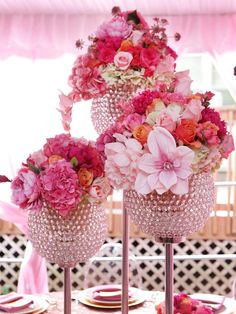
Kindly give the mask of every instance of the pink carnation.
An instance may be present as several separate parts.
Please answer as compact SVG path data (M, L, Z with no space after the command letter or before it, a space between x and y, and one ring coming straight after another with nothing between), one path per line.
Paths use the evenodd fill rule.
M133 98L132 102L132 106L134 107L135 112L136 112L140 114L144 114L148 106L149 105L150 105L155 98L159 98L160 97L160 93L158 91L154 91L146 90L137 96Z
M227 131L226 126L226 122L223 120L221 120L220 113L211 108L205 108L201 113L202 117L200 121L200 123L206 122L209 121L216 125L218 128L217 136L221 139L226 135Z
M82 191L79 190L78 185L78 180L76 172L72 169L72 165L70 163L63 160L53 163L41 173L40 178L42 186L43 192L42 190L43 197L48 204L53 208L57 210L63 215L67 214L67 212L73 209L78 205Z
M141 51L140 55L140 59L142 63L142 65L146 68L151 69L149 70L154 70L157 65L159 64L160 60L160 55L157 51L156 49L152 48L142 48Z
M39 209L42 205L40 199L40 184L38 176L33 172L27 168L23 168L19 170L17 177L13 180L11 184L12 194L12 200L15 204L20 206L22 208L35 209Z

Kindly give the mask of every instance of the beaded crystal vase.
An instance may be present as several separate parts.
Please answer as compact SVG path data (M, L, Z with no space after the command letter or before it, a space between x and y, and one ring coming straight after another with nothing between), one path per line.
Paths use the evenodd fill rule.
M133 95L137 89L135 85L128 84L124 85L115 85L110 87L107 92L103 97L93 99L92 103L91 112L91 116L94 127L97 133L100 134L105 131L108 127L112 126L118 117L122 114L122 110L117 105L120 101L128 102Z
M157 242L165 242L175 243L179 242L184 238L202 228L208 219L213 208L215 200L215 193L214 182L211 174L205 172L192 175L189 184L189 193L182 195L176 195L171 192L167 192L161 195L153 192L145 196L139 194L133 190L128 190L124 191L124 206L130 215L131 220L145 233L154 237Z
M61 267L74 267L79 262L85 262L95 254L103 244L107 234L107 220L105 210L103 207L88 203L81 206L75 210L70 211L65 217L61 216L56 210L45 206L41 211L29 211L28 219L29 237L33 246L41 256L45 257L48 261L56 263Z

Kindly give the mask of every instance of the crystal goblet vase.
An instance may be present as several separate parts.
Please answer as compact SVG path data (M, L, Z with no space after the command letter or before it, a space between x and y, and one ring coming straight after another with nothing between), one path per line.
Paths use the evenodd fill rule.
M214 182L211 174L207 172L203 172L192 175L189 184L189 193L182 195L176 195L171 192L167 192L161 195L153 192L145 196L139 194L133 190L128 190L124 191L124 206L129 213L132 221L145 233L153 236L155 240L161 242L165 239L170 239L172 243L176 242L197 231L202 228L208 219L213 208L215 200L215 193Z
M31 241L33 246L40 255L44 257L50 262L55 263L64 268L64 314L71 314L71 290L70 269L75 266L78 262L85 262L94 255L102 245L107 235L107 219L105 210L102 206L88 203L81 205L77 208L71 211L65 216L60 215L57 210L45 205L40 211L29 211L28 220L29 238Z
M91 114L92 122L97 133L100 134L104 132L108 128L113 125L116 120L122 113L122 110L116 105L121 101L128 102L131 98L135 92L137 88L135 85L127 84L122 85L114 85L109 88L106 94L102 97L97 98L93 99L91 109Z
M139 194L133 190L124 191L124 207L128 212L132 221L145 233L153 236L156 241L165 244L165 302L166 314L171 314L174 312L173 305L173 243L177 243L181 241L189 235L202 228L208 219L212 210L215 200L215 191L213 178L210 173L204 172L192 175L189 184L189 193L182 195L176 195L171 192L167 192L161 195L153 192L145 196Z

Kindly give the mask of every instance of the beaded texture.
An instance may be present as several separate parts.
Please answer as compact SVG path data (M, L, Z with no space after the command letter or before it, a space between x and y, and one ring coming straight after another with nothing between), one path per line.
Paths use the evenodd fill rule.
M28 219L29 237L34 247L40 255L46 258L49 262L56 263L61 267L74 267L79 262L85 262L94 255L102 245L107 235L107 219L105 211L103 207L89 203L88 204L84 204L75 210L70 211L66 216L62 216L54 209L45 206L39 211L29 211Z
M176 195L171 192L167 192L159 196L155 191L145 196L138 193L134 190L128 190L124 191L124 207L129 212L131 219L143 232L152 236L153 236L157 242L161 238L173 239L186 237L202 228L206 222L210 215L215 202L215 192L214 183L211 173L205 172L192 175L189 184L189 193L182 195Z

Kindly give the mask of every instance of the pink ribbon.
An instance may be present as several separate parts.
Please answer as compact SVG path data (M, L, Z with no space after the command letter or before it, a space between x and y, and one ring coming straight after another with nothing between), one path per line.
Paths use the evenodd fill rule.
M21 265L18 283L17 291L20 293L35 294L40 293L48 293L48 281L46 263L45 259L40 256L32 246L31 242L28 241L23 261ZM7 221L16 225L23 233L27 235L28 231L27 224L27 213L20 209L16 206L2 201L0 201L0 219Z

